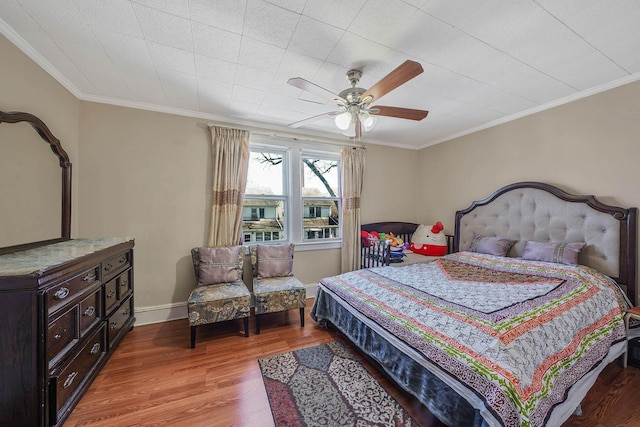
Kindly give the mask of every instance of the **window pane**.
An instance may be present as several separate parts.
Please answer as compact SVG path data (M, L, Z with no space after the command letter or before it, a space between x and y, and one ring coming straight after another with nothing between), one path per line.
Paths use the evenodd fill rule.
M302 159L303 166L302 181L302 197L338 197L339 188L338 183L339 172L338 161L325 160L306 157Z
M243 234L245 243L260 241L275 240L285 240L285 217L284 200L280 199L271 199L245 198L243 209Z
M305 240L339 238L339 211L337 199L315 199L313 200L303 200L303 227Z
M284 157L282 153L276 153L264 151L260 152L255 152L251 151L250 156L246 189L245 194L266 195L283 195L283 163Z

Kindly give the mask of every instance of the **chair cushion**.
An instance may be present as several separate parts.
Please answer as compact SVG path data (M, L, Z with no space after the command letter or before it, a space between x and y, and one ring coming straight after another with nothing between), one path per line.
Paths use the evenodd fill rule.
M252 256L252 262L254 270L254 275L258 278L285 277L293 275L293 266L294 244L288 244L286 245L255 245L250 248L250 252Z
M255 278L253 285L253 303L256 314L260 314L306 307L306 289L303 283L293 276L284 276L285 277L262 278L264 279Z
M251 304L251 294L243 282L227 283L198 286L193 289L188 299L188 315L190 326L212 323L240 318L249 317Z
M234 282L242 280L242 265L245 254L244 246L221 247L205 247L197 248L197 256L194 257L194 267L196 272L197 282L198 286L220 283L225 283Z

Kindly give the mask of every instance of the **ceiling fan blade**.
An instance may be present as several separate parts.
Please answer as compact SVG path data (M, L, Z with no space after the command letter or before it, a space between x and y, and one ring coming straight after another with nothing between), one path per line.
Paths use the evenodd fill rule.
M334 116L341 113L341 111L331 111L333 112L329 112L314 116L293 123L288 125L288 127L295 128L297 128L309 123L325 118Z
M300 77L291 78L286 82L290 85L317 95L323 98L330 100L339 104L344 105L347 103L347 100L332 92L319 86Z
M369 108L368 112L373 115L393 117L414 120L418 121L424 119L428 115L428 111L424 110L413 109L397 107L383 106L377 106L379 105Z
M407 60L391 72L384 77L360 96L360 99L369 104L375 100L377 100L389 92L410 80L420 74L424 71L422 67L418 62ZM370 100L366 101L364 100L370 96Z

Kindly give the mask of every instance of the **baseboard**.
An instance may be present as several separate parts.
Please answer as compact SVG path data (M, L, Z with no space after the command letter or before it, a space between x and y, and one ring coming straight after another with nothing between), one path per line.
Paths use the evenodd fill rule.
M138 326L187 318L187 303L186 302L182 302L153 306L139 307L135 306L135 316L136 320L134 326ZM317 288L317 284L305 284L307 298L315 298Z

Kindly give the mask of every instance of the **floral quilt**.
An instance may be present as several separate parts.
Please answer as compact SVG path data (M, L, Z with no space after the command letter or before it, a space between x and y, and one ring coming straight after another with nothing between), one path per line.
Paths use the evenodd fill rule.
M415 264L400 268L388 267L360 270L324 279L320 283L351 306L390 332L480 396L496 419L505 426L543 426L553 407L564 400L570 387L606 357L612 344L626 339L622 313L626 308L621 291L609 278L588 267L527 261L461 251L430 263Z

